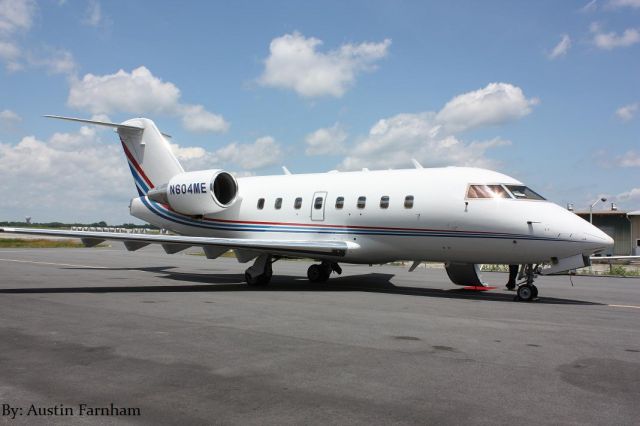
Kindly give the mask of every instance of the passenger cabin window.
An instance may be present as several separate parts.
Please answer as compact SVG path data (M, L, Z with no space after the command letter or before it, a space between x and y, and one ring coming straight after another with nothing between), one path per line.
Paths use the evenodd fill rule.
M314 201L314 209L318 210L322 208L323 202L323 197L316 197Z
M296 209L300 209L302 205L302 198L299 197L295 199L294 204L294 208Z
M383 209L387 209L389 206L389 196L382 196L380 202L380 207Z
M282 205L282 198L276 198L275 203L274 205L275 209L281 209Z
M338 197L336 198L335 207L337 209L342 209L344 205L344 197Z
M404 206L405 208L409 209L413 208L414 202L414 196L410 195L409 195L405 197Z
M467 198L472 199L484 199L507 198L511 198L509 194L502 185L469 185L467 193Z
M257 207L258 209L262 209L264 208L265 200L264 198L260 198L257 203Z
M357 208L360 209L364 209L366 204L366 197L362 196L359 196L357 202Z
M516 199L544 200L546 199L529 188L525 186L521 185L505 185L506 187Z

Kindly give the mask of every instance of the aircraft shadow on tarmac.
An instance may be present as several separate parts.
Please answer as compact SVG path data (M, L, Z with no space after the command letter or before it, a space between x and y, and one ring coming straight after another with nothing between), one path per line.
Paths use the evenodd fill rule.
M57 293L139 293L204 292L254 291L329 291L333 292L352 291L456 299L466 299L484 301L513 302L515 294L484 291L471 291L464 289L447 289L401 286L397 286L390 282L394 274L373 273L334 277L325 283L310 283L305 277L281 275L274 275L270 284L263 287L248 286L244 281L244 274L236 273L213 273L197 274L172 271L173 266L162 266L158 267L124 268L102 268L98 270L119 271L139 271L160 274L161 278L196 284L125 286L90 286L43 288L18 288L0 289L0 294ZM600 303L569 299L546 297L540 297L534 303L576 305L603 305ZM86 268L64 268L68 269L88 269Z

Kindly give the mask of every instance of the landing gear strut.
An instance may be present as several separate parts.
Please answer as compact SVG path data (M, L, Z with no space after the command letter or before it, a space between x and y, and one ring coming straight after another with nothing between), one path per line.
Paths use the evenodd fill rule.
M272 270L272 264L278 259L266 254L262 254L257 258L252 266L245 271L245 280L249 286L264 286L269 284L273 273Z
M307 272L307 276L310 282L326 282L329 278L332 272L337 272L335 273L342 274L342 269L338 264L334 262L323 261L321 264L314 264L309 267Z
M505 287L509 290L515 290L516 286L516 283L518 275L519 265L509 265L509 277L508 282Z
M534 280L537 276L538 269L538 265L527 264L522 267L518 279L523 279L525 280L518 285L516 300L525 301L530 301L538 297L538 289L534 284Z

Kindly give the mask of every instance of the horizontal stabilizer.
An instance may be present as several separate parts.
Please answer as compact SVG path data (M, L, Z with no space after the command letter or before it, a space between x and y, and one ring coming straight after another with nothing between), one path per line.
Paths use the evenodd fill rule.
M124 125L116 123L107 122L91 120L77 118L67 117L52 115L44 115L44 117L57 119L78 122L88 124L110 127L118 129L119 128L130 130L134 130L141 131L145 128L136 126L128 125Z
M80 119L81 118L68 117L53 115L45 115L43 117L63 120L95 125L109 127L117 129L125 129L130 131L134 131L141 132L145 129L141 126L127 125L121 124L94 120ZM165 133L160 132L164 137L171 138L171 136Z

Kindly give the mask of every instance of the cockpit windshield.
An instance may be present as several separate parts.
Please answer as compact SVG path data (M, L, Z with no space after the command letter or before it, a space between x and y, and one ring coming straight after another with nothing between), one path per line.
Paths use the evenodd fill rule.
M499 185L470 185L467 194L467 198L511 198L510 196L503 186Z
M513 196L518 199L544 200L546 199L529 188L525 186L521 185L506 185L506 186Z
M546 199L524 185L508 185L492 184L488 185L484 184L480 184L476 185L469 185L467 192L467 199L517 199L540 200L544 200Z

